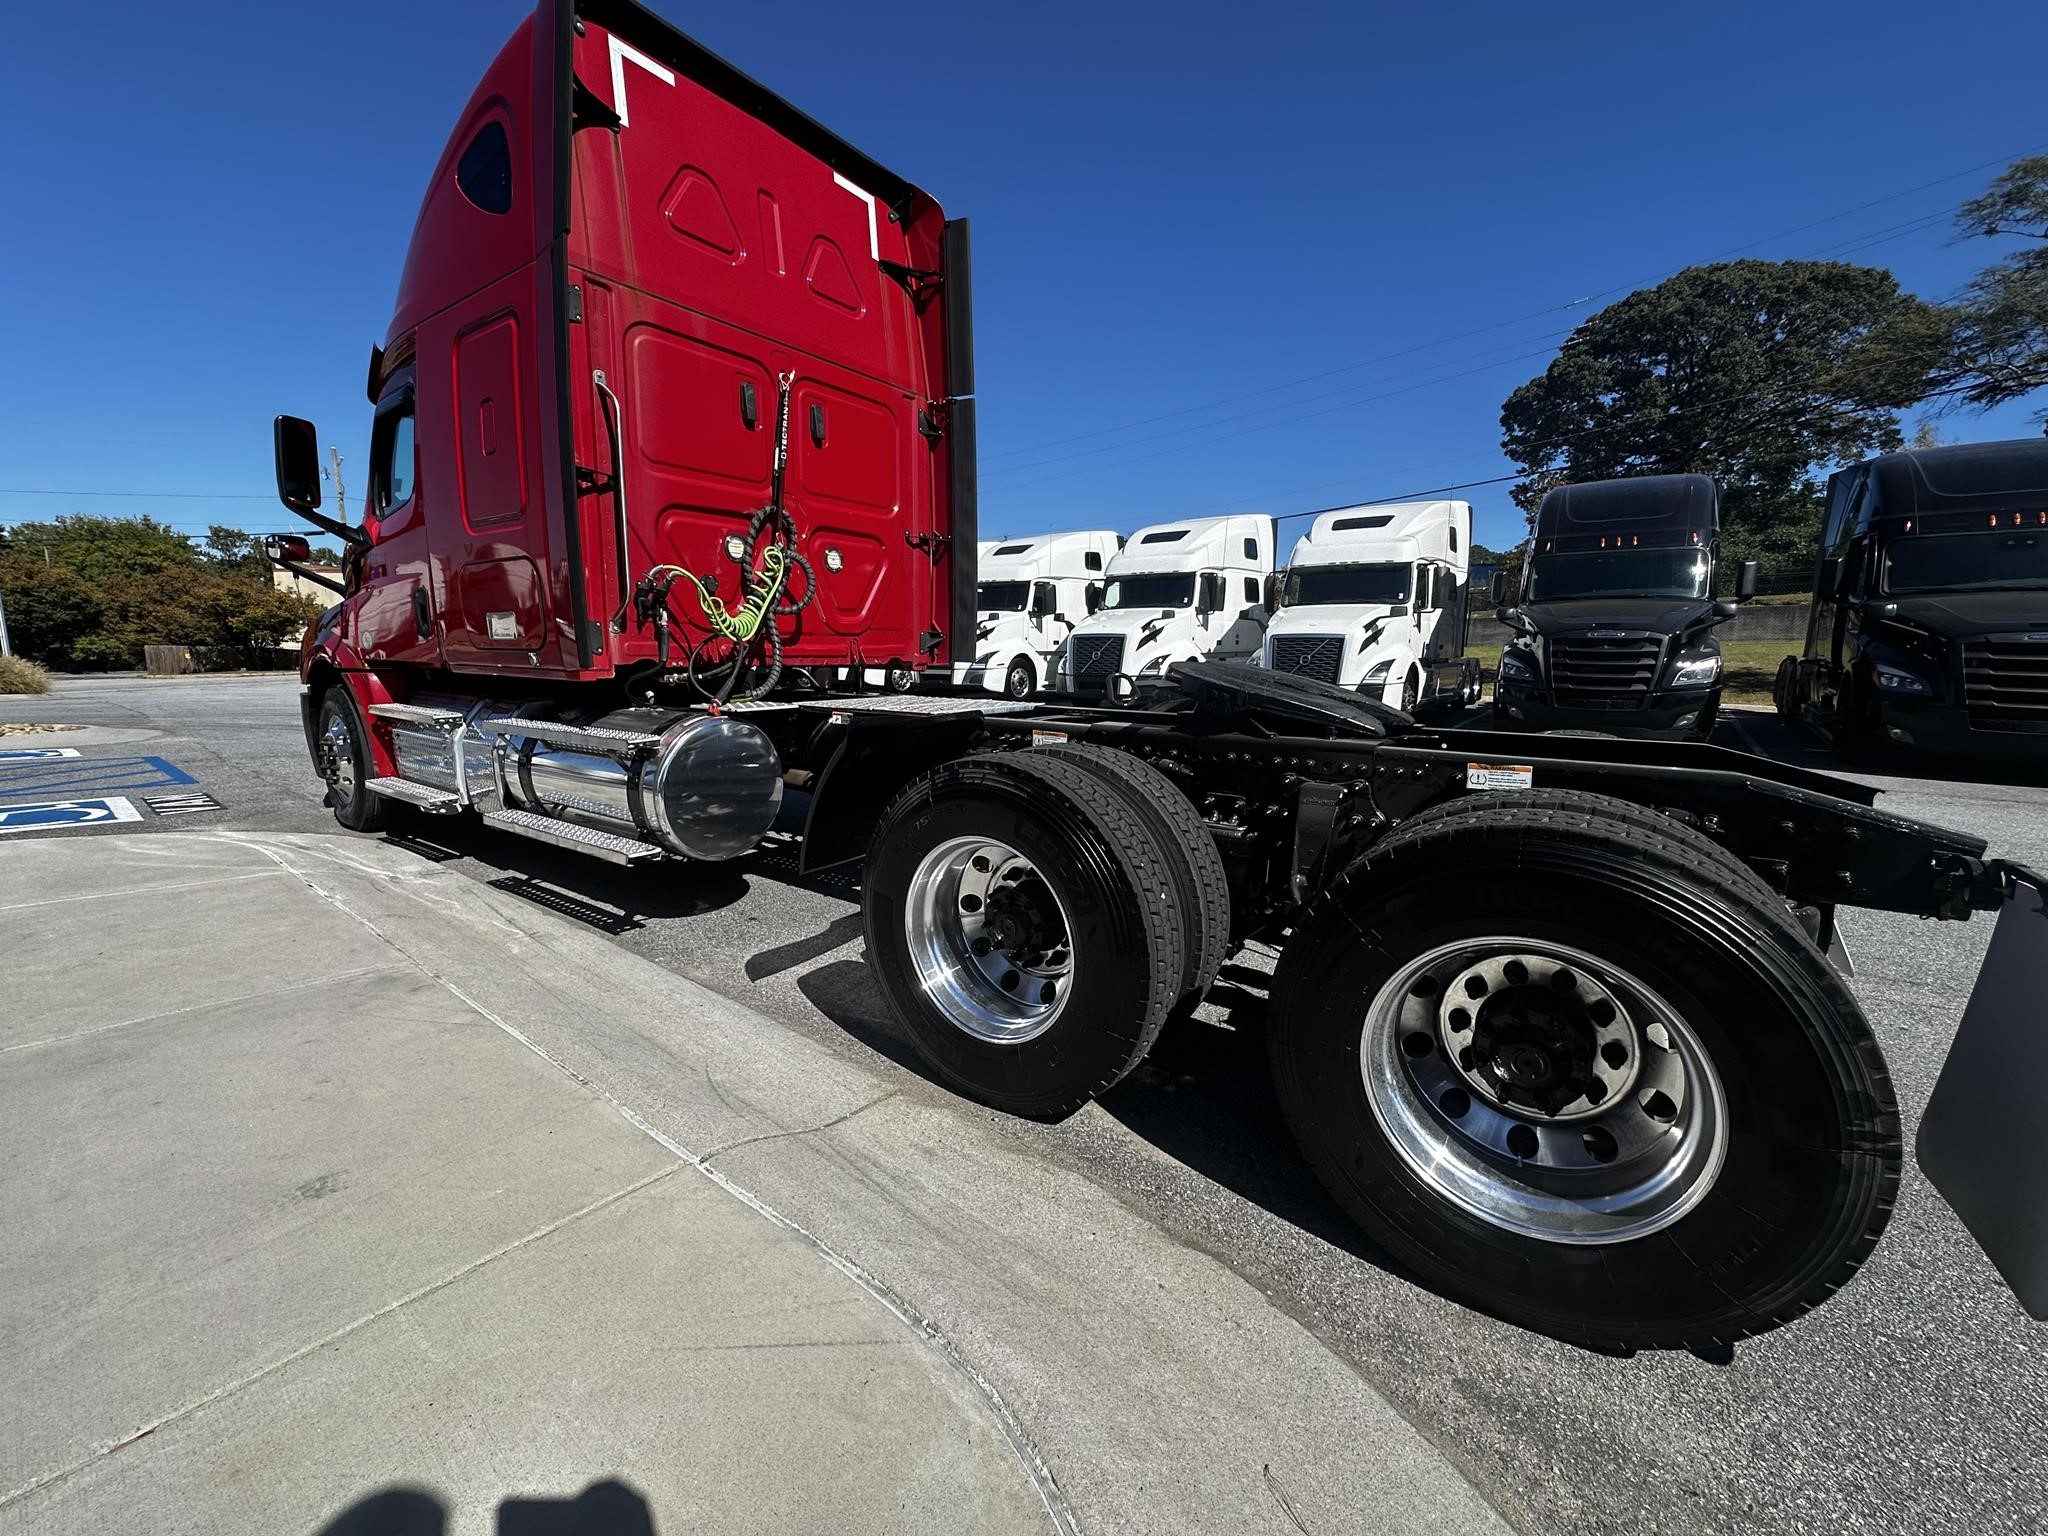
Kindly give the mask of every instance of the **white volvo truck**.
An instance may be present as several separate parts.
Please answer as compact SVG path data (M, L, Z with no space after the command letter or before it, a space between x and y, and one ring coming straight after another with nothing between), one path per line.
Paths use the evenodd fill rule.
M1256 658L1269 613L1269 579L1274 569L1277 529L1268 515L1241 514L1148 526L1133 534L1109 564L1101 606L1067 640L1056 684L1064 692L1101 693L1119 676L1141 681L1159 680L1174 661L1242 661Z
M981 543L972 660L956 663L954 682L1023 699L1050 681L1061 645L1099 604L1108 566L1123 543L1122 536L1106 530L1084 530Z
M1281 607L1268 624L1260 660L1269 669L1351 688L1405 711L1432 706L1469 706L1478 702L1482 679L1476 659L1463 654L1472 513L1465 501L1435 500L1334 510L1320 515L1296 545L1281 581Z

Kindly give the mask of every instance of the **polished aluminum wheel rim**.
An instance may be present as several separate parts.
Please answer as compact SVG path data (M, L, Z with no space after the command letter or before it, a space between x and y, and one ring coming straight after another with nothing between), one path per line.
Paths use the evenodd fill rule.
M355 784L354 738L346 710L336 710L330 714L322 733L322 750L326 777L330 785L344 803L354 798Z
M1030 860L1008 844L983 836L949 839L926 855L912 877L904 909L909 956L924 992L951 1023L972 1037L992 1043L1021 1043L1049 1029L1066 1006L1075 972L1069 924L1056 894Z
M1639 1239L1679 1221L1710 1191L1725 1160L1728 1116L1722 1086L1704 1046L1678 1011L1630 973L1573 947L1511 937L1481 937L1435 948L1399 970L1370 1002L1362 1031L1360 1062L1368 1103L1381 1128L1408 1168L1436 1194L1496 1227L1564 1245Z

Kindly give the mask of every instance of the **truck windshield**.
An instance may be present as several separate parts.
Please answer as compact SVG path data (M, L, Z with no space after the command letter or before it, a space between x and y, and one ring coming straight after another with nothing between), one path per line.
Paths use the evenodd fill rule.
M1524 600L1529 602L1617 596L1700 598L1708 597L1711 566L1706 552L1698 546L1542 554L1529 560Z
M1896 594L1999 589L2048 590L2048 533L1971 533L1905 537L1889 541L1886 548L1886 591Z
M1413 567L1405 563L1295 567L1289 574L1285 598L1287 605L1354 604L1390 605L1406 603L1411 597Z
M982 583L978 589L977 604L978 610L993 612L1022 612L1027 606L1030 584L1024 581Z
M1192 606L1195 580L1193 573L1166 573L1125 576L1110 580L1105 588L1102 605L1106 609L1180 609Z

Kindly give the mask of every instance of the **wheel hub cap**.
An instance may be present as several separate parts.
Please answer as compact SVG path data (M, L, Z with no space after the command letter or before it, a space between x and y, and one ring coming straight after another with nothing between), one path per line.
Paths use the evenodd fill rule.
M1728 1127L1724 1093L1710 1057L1684 1017L1653 990L1620 967L1570 946L1496 936L1445 945L1419 956L1392 976L1367 1007L1359 1058L1369 1108L1395 1150L1420 1182L1441 1198L1499 1227L1564 1245L1624 1241L1662 1230L1694 1208L1715 1182L1725 1156Z
M996 839L971 837L948 840L926 855L913 875L905 901L905 932L910 960L928 997L956 1027L976 1038L996 1043L1021 1043L1046 1031L1064 1009L1072 984L1074 964L1068 920L1056 894L1035 865L1022 852Z
M1437 1024L1443 1050L1468 1085L1488 1102L1536 1120L1569 1120L1597 1114L1603 1104L1615 1102L1632 1085L1640 1063L1634 1027L1614 995L1593 976L1540 953L1494 955L1467 967L1445 987Z

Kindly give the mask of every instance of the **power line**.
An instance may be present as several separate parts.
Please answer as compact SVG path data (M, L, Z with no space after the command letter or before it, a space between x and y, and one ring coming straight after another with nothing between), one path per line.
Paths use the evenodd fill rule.
M1302 405L1350 394L1394 381L1402 376L1395 375L1388 378L1368 381L1336 390L1322 392L1294 399L1277 406L1263 407L1191 426L1179 428L1098 448L1087 449L1026 464L991 470L986 474L1025 473L1051 465L1103 453L1115 453L1144 444L1193 433L1207 433L1218 427L1279 411L1292 413L1290 420L1302 419L1297 409ZM1503 366L1546 355L1550 349L1546 348L1538 352L1518 354L1469 371L1483 371L1484 367ZM1568 329L1523 339L1510 345L1521 346L1533 341L1549 342L1571 335ZM1467 375L1454 374L1446 377L1453 379ZM1362 400L1348 403L1357 404L1368 403ZM1286 420L1271 425L1287 425ZM1385 398L1375 395L1369 399Z
M1390 361L1586 305L1617 293L1628 292L1684 269L1676 267L1634 283L1615 286L1563 303L1324 371L1173 411L984 456L984 464L1126 431L1133 428L1182 417ZM1870 200L1710 255L1704 261L1717 261L1916 194L2018 159L2048 145L2036 145Z
M1508 359L1474 368L1425 380L1377 395L1369 396L1320 411L1295 414L1278 421L1242 429L1236 432L1218 434L1213 440L1222 441L1260 431L1292 425L1298 421L1312 419L1356 406L1374 402L1418 389L1452 381L1530 358L1544 356L1546 352L1538 352L1521 357ZM1955 208L1947 208L1868 235L1854 237L1846 244L1855 249L1864 249L1915 233L1942 221L1954 213ZM1174 447L1124 459L1113 460L1109 463L1086 466L1079 470L1069 471L1028 481L994 485L988 488L997 493L1020 490L1082 474L1123 468L1131 464L1144 462L1178 450ZM1137 442L1151 441L1155 439L1141 439L1129 444L1115 444L1103 449L1085 451L1086 455L1101 452L1114 452L1128 446L1135 446ZM1190 431L1207 431L1209 427L1220 423L1201 424L1194 428L1178 429L1173 433L1158 436L1178 435ZM1019 472L1041 467L1037 464L1013 467ZM1838 247L1828 247L1815 255L1824 255L1834 251ZM1267 414L1262 410L1244 413L1245 416ZM1045 464L1063 462L1061 458L1040 461ZM1244 417L1222 418L1226 422ZM1078 454L1064 457L1076 457L1085 456ZM1328 396L1318 396L1313 398L1328 398ZM1350 393L1346 390L1334 393ZM1004 473L997 469L996 474Z
M114 498L204 500L220 500L239 499L272 500L275 495L261 493L106 491L0 487L0 495L10 495L91 499Z

